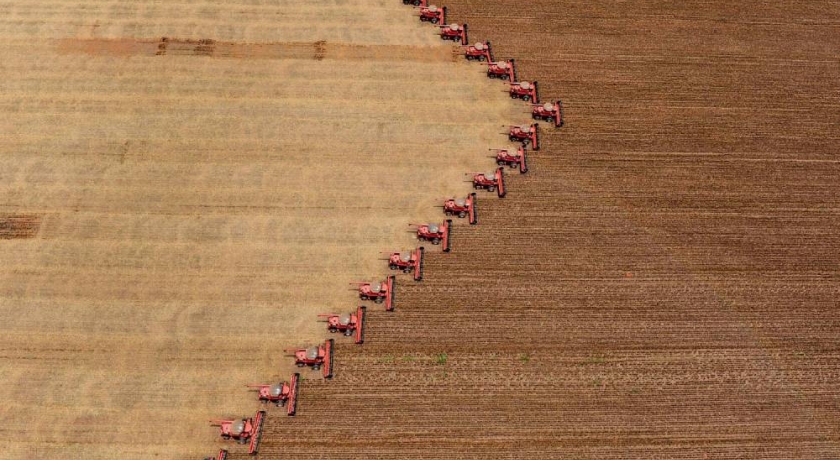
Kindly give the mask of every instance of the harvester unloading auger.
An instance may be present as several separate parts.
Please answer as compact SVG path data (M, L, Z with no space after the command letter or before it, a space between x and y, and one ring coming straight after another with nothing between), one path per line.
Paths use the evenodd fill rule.
M279 407L286 406L287 410L287 415L292 416L296 415L297 404L298 388L300 377L300 373L294 373L288 382L281 382L273 384L249 384L247 387L258 391L259 399L261 403L273 403Z
M431 223L427 224L408 224L416 230L416 236L418 240L431 242L434 245L441 245L443 252L450 252L450 237L452 225L452 220L446 220L440 225Z
M220 429L220 436L226 440L233 440L240 444L249 444L248 453L256 456L261 438L264 420L266 415L266 411L258 411L254 418L244 418L226 419L210 420L211 426L218 426Z
M458 198L451 198L444 200L442 207L446 216L456 216L460 218L464 218L469 217L469 223L473 225L477 224L476 197L476 193L472 193L464 199Z
M334 339L328 339L321 345L316 345L308 348L286 349L285 352L292 354L295 360L295 365L299 367L304 367L308 366L315 370L322 369L324 379L331 379L333 376L333 371Z
M405 274L412 273L415 281L422 281L423 275L423 260L425 248L421 246L412 251L385 253L389 254L388 263L389 269L394 270L402 270Z
M331 333L341 333L348 337L353 336L356 344L362 344L364 341L364 329L366 310L365 306L359 306L356 311L352 313L340 314L333 313L329 314L319 314L318 317L326 319L328 331Z
M394 311L394 301L395 275L389 275L384 282L358 282L350 283L358 286L359 298L364 301L371 300L377 303L384 303L386 311Z

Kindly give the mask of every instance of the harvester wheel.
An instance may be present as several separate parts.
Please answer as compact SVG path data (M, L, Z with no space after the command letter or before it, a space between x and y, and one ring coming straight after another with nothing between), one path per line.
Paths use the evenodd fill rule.
M459 211L459 218L465 218L467 214L465 211L461 211L460 213Z
M439 238L433 238L431 242L432 242L433 245L439 245L441 241Z
M385 299L383 297L379 297L374 299L374 302L380 304L378 303L383 303Z
M296 366L299 367L304 367L305 365L304 363L300 362L296 363Z
M508 164L509 168L511 168L512 169L517 167L518 165L516 164L518 163L512 162Z
M497 165L499 166L503 166L501 165L505 164L505 161L501 160L497 160Z
M353 333L354 332L349 329L344 332L344 336L351 336Z
M389 268L392 270L394 270L398 268L397 265L393 264L389 264Z
M337 329L335 328L330 328L328 329L330 333L336 333L337 331Z
M439 22L437 18L433 18L429 21L433 24L437 24Z
M313 370L318 370L320 369L320 365L318 364L316 364L312 366Z
M369 297L366 295L360 294L360 299L364 301L369 300Z
M495 190L496 187L492 185L491 185L487 187L487 190L490 192L496 191Z
M519 97L514 93L510 93L510 97L511 99L515 99Z

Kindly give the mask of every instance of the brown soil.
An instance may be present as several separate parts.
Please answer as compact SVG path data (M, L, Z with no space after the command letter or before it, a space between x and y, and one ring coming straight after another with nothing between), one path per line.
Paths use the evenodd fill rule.
M826 459L840 457L840 269L840 159L837 151L840 114L840 12L832 2L753 2L471 1L447 1L452 20L468 22L473 40L491 39L498 58L517 57L521 77L540 81L543 99L559 95L566 102L567 127L546 133L542 151L533 155L531 174L510 179L508 199L480 201L478 227L458 230L452 255L431 254L423 285L399 285L397 313L372 312L365 347L339 346L335 381L304 384L297 418L270 413L261 458L454 459L675 459Z

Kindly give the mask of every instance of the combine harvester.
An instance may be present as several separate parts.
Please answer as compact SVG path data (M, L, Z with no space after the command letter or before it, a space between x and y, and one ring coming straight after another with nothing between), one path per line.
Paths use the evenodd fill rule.
M539 126L535 123L530 125L514 126L510 126L508 134L508 137L511 142L521 142L525 147L530 143L534 151L539 150Z
M228 456L228 451L221 449L216 457L205 457L204 460L227 460Z
M419 18L421 22L429 22L433 24L445 23L446 11L446 7L440 8L432 5L427 7L420 7Z
M339 314L319 314L318 316L322 318L327 318L327 328L330 333L335 333L342 332L346 337L354 336L356 345L364 343L364 326L366 311L366 307L359 305L355 313Z
M409 226L415 227L416 235L418 240L431 242L434 245L442 245L443 252L450 252L450 237L452 221L450 220L445 220L441 225L433 224L409 224Z
M511 168L518 168L521 174L525 174L528 170L527 163L527 156L524 146L520 146L518 150L515 151L511 149L489 149L493 151L497 153L494 157L498 166L503 166L507 165Z
M515 60L511 59L507 61L493 62L488 62L487 77L493 79L500 79L510 81L516 81Z
M544 104L533 104L532 113L532 119L537 120L541 120L553 123L556 128L562 127L564 123L563 116L563 105L561 99L554 102L548 102Z
M333 369L334 339L329 339L322 345L313 346L308 348L290 349L284 351L294 356L296 366L301 367L309 366L314 370L322 369L324 378L330 380L333 376Z
M466 59L470 61L475 61L473 60L492 62L493 60L491 46L490 42L488 41L483 43L479 42L472 45L463 46Z
M295 372L289 382L280 382L276 384L250 384L246 387L258 390L260 403L274 403L277 407L287 406L287 416L295 416L297 407L298 386L300 378L300 374Z
M509 91L508 90L509 95L513 100L518 98L535 104L539 102L538 87L538 82L536 81L531 82L523 81L519 82L511 81Z
M425 250L422 246L412 251L404 252L396 252L390 253L388 260L389 269L394 270L401 270L407 274L413 272L413 277L415 281L422 281L423 275L423 259Z
M257 455L266 413L265 411L258 411L254 418L211 420L211 426L220 426L220 436L226 440L232 439L241 444L249 444L248 454Z
M503 168L498 168L497 170L484 173L467 173L473 175L472 182L474 189L483 189L489 192L496 191L499 198L504 198L506 194Z
M469 217L469 222L472 226L477 224L476 199L476 193L472 193L464 199L453 198L445 199L443 205L441 206L446 216L455 216L462 218Z
M462 25L454 24L440 26L440 35L441 39L445 40L458 41L463 45L467 45L468 42L467 27L466 23Z
M385 303L385 311L394 311L394 298L395 276L391 275L387 277L385 282L356 282L350 283L358 286L359 298L364 301L372 300L376 303Z

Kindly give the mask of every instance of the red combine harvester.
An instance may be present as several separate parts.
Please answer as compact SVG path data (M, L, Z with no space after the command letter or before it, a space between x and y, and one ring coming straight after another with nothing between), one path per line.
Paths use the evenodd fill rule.
M334 339L328 339L324 344L303 349L290 349L284 350L288 353L293 353L295 360L295 364L299 367L309 366L316 370L323 369L323 375L325 379L331 379L333 376L333 365L334 343Z
M493 61L492 54L491 45L489 41L482 43L480 42L473 45L464 46L465 55L466 59L471 61L475 60L491 62Z
M225 450L220 450L217 456L215 457L205 457L204 460L227 460L228 456L228 452Z
M274 384L251 384L247 385L248 388L255 389L259 391L259 400L263 403L275 403L278 407L287 406L287 414L290 416L295 416L297 407L298 385L300 377L300 373L294 373L289 382L281 382Z
M493 62L488 63L487 75L489 78L507 80L512 82L516 80L515 62L513 58L507 61Z
M385 303L385 311L394 311L394 296L395 276L389 275L385 282L358 282L350 283L357 285L360 299L364 301L371 300L377 303Z
M440 35L441 39L445 40L460 41L462 45L467 45L467 25L449 24L451 25L444 25L439 27L441 28Z
M506 194L504 183L504 175L502 167L497 169L498 170L485 173L471 173L473 176L472 181L474 189L483 189L491 192L496 191L499 197L500 198L504 198Z
M212 420L210 422L212 426L220 426L220 436L226 440L232 439L241 444L249 443L249 454L253 455L257 454L266 412L259 410L254 418L244 418L240 419Z
M520 146L518 150L514 151L511 149L491 149L491 151L495 151L496 155L495 157L497 165L502 166L506 165L512 168L518 167L522 175L528 171L527 162L527 155L524 146Z
M444 252L450 252L450 244L451 220L445 220L442 225L430 224L408 224L416 229L417 238L422 241L428 241L435 245L441 245Z
M461 218L469 217L469 223L473 225L477 224L476 203L476 194L472 193L465 199L461 199L451 198L444 201L443 209L446 216L457 216Z
M554 123L554 126L558 128L563 126L564 122L563 117L563 108L562 101L558 100L555 102L548 102L544 104L534 104L532 111L532 118L536 120L542 120Z
M433 24L444 23L446 14L446 8L444 7L440 8L433 5L426 7L421 7L420 12L420 22L429 22Z
M408 5L412 5L416 7L427 7L428 5L429 0L403 0L403 4Z
M509 94L512 99L518 98L529 102L536 103L539 101L538 92L538 85L537 81L531 82L524 81L518 82L511 81L509 90Z
M339 314L319 314L318 316L322 318L327 318L327 325L329 333L335 333L340 332L347 336L354 336L356 345L364 343L364 324L366 312L366 307L359 306L355 313Z
M539 127L536 123L531 125L511 126L509 130L508 137L511 142L520 142L526 146L530 143L534 151L539 150Z
M389 268L392 270L401 270L405 273L411 273L413 270L413 276L415 281L421 281L423 276L423 265L424 247L421 246L413 251L407 252L397 252L391 253L388 260Z

